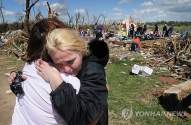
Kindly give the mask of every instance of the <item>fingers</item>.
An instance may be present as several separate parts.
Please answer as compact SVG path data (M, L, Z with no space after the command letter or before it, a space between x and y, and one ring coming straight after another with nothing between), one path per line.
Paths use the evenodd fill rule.
M14 80L16 76L16 72L12 72L8 78L8 84L11 85Z
M22 79L24 82L27 78L27 76L22 75Z
M12 83L11 77L10 79L8 76L8 84L11 85Z
M43 60L39 60L39 63L40 65L43 64Z
M35 62L35 67L37 70L38 72L40 70L40 66L43 62L40 60L39 60Z
M42 71L43 68L49 66L50 66L49 63L46 62L42 60L39 60L35 62L35 67L38 71Z
M11 73L7 80L8 80L8 84L11 85L14 81L16 77L16 73L14 72L15 73ZM25 81L27 78L27 76L21 75L22 79L22 81Z
M48 63L42 60L37 60L35 63L36 66L40 66L39 67L48 65Z

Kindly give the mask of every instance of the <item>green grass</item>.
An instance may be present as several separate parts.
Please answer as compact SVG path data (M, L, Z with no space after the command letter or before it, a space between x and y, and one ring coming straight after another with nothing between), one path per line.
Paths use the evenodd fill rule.
M158 81L157 78L162 75L165 76L169 76L168 72L164 75L159 73L160 74L154 73L157 71L154 71L152 75L148 78L130 74L131 68L134 64L138 64L142 61L136 59L132 61L131 62L128 58L126 61L117 61L110 64L108 64L106 72L107 72L107 77L110 89L109 94L108 100L109 110L109 120L110 124L117 125L135 124L148 125L170 125L168 124L175 125L186 125L191 124L191 121L186 121L179 118L173 117L172 121L167 118L167 117L163 115L157 116L150 116L137 115L136 117L136 113L142 111L147 112L155 112L163 113L161 112L166 110L159 104L159 100L155 97L152 95L151 90L157 87L154 85L164 86L169 84ZM129 109L132 108L134 114L133 115L131 119L125 120L122 116L122 110L125 108ZM127 66L124 66L123 63L127 63ZM120 72L126 72L125 74Z
M180 33L186 30L187 29L191 29L191 25L189 26L184 25L178 26L175 25L174 28L174 32L177 33L175 32ZM149 30L154 30L155 28L155 26L153 25L149 25L147 26ZM158 25L159 30L162 30L164 25ZM168 25L167 28L168 30L170 27L170 25Z

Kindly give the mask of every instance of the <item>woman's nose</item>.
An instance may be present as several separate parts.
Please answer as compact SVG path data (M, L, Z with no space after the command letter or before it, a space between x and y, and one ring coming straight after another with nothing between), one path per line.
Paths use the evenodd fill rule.
M60 69L61 72L70 73L71 68L67 66L63 66L65 67L62 67L61 71Z

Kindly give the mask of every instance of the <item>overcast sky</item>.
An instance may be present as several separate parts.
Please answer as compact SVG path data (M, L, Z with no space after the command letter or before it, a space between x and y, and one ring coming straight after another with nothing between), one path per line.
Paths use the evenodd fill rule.
M107 20L118 21L121 19L129 19L130 16L136 20L137 21L145 22L168 21L187 21L191 22L191 0L149 0L151 1L143 0L47 0L53 9L55 5L61 8L63 8L67 7L70 14L73 15L77 12L85 13L86 9L91 17L95 16L98 17L100 13L103 13L106 17ZM7 22L9 23L13 22L18 20L17 19L18 13L24 13L25 7L25 1L27 0L2 0L3 2L3 10L4 16ZM31 16L34 17L34 15L40 10L45 18L46 16L47 18L46 1L40 0L39 0L38 4L36 4L35 8L31 10ZM69 20L65 17L63 16L60 18L66 21ZM34 2L36 0L30 0ZM0 21L1 23L2 21L2 17Z

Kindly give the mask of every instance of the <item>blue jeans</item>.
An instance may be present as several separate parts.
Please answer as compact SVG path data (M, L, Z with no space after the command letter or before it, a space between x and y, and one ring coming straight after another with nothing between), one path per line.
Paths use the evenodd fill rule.
M123 38L122 36L118 36L118 38L121 42Z
M133 42L131 45L131 51L133 51L138 52L139 50L138 43L137 42Z
M168 33L169 38L170 36L171 38L172 33L170 30Z
M93 39L96 38L97 31L93 31Z
M164 38L166 33L166 31L163 31L162 37Z

